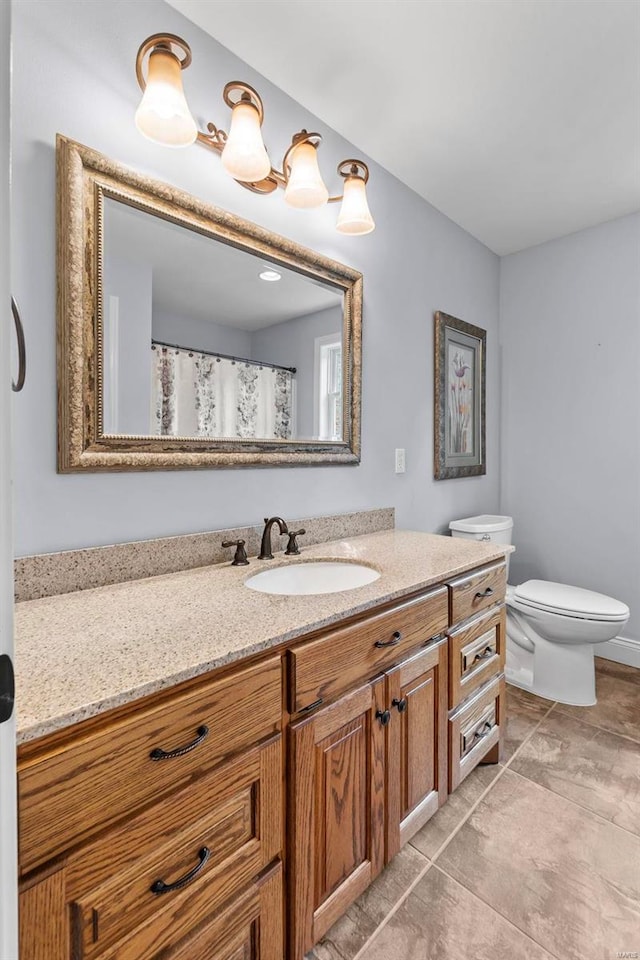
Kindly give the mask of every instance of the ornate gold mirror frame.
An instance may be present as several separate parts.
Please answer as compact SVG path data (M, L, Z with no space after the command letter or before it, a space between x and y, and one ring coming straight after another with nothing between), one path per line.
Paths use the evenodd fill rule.
M357 271L200 200L165 183L145 177L80 144L57 135L58 391L58 472L134 471L231 467L360 463L362 275ZM258 255L314 279L321 280L343 292L343 441L181 438L165 436L132 436L105 434L103 428L103 308L102 295L103 207L107 196L214 239Z

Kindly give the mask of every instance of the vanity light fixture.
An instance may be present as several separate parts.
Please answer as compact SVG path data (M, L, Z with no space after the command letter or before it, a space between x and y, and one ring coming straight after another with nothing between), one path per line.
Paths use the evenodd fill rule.
M301 209L314 209L329 203L342 202L335 229L349 235L363 235L372 232L375 226L367 203L366 186L369 176L368 165L361 160L344 160L338 166L337 171L344 180L343 195L330 196L320 172L317 151L323 137L304 129L294 135L283 159L281 172L273 167L264 145L261 129L264 115L262 100L254 88L240 81L231 81L224 86L223 100L231 109L231 120L228 134L211 122L207 124L207 133L199 131L189 109L183 90L181 72L190 65L192 59L190 46L178 36L170 34L153 34L141 44L136 57L136 74L143 96L135 116L136 126L143 135L154 142L173 147L185 147L197 142L220 154L225 170L241 185L255 193L268 195L280 187L284 188L284 199L289 205Z
M266 269L259 274L259 278L263 280L263 281L274 282L281 280L281 274L274 270L270 269Z

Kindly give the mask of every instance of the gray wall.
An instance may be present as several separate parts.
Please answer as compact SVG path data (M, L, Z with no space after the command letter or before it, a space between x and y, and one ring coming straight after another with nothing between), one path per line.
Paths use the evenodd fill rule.
M248 331L203 320L186 315L178 316L159 309L154 306L153 311L152 333L154 339L202 350L208 350L241 357L251 358L251 350L252 334Z
M263 359L296 368L296 403L297 411L296 436L304 438L312 438L318 434L314 429L314 419L315 339L337 331L341 336L342 328L342 307L331 308L268 327L254 333L252 339L252 358Z
M149 432L151 420L151 370L150 345L152 325L152 271L149 265L139 261L129 262L116 257L105 258L104 279L105 338L105 432L144 435ZM112 295L118 299L117 336L117 406L115 423L111 420L109 406L113 384L110 377L111 331L110 322L109 299Z
M35 0L14 5L13 240L12 288L22 307L29 347L29 382L15 403L15 487L17 555L258 522L267 514L302 516L395 505L398 526L441 531L451 518L498 509L499 481L498 257L371 161L369 200L378 228L369 237L349 238L335 232L336 204L308 213L287 207L280 191L264 199L238 187L225 173L217 157L199 146L174 151L152 143L137 133L133 117L140 95L133 72L137 47L148 35L162 30L183 35L192 45L194 63L183 76L192 111L202 127L210 120L227 127L229 114L220 96L226 80L239 78L259 88L266 104L265 137L275 162L282 156L293 132L304 127L322 132L321 164L331 191L337 190L336 164L361 152L161 1L81 3L64 0ZM356 268L364 273L363 453L361 466L57 476L56 471L55 249L55 134L59 131L141 171L157 177ZM488 330L487 477L444 482L432 481L433 312L439 308ZM407 474L394 475L394 447L406 447Z
M512 559L512 582L535 577L570 583L617 597L637 611L640 591L640 306L640 214L634 214L501 259L502 417L502 511L514 516L517 551ZM623 633L628 637L640 640L640 619L636 614Z

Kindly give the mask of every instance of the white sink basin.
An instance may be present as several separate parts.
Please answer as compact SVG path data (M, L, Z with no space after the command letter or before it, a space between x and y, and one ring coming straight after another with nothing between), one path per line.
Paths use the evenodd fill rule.
M245 586L260 592L283 595L309 595L334 593L353 589L373 582L380 578L380 573L370 567L361 564L330 562L301 562L264 571L251 577L245 582Z

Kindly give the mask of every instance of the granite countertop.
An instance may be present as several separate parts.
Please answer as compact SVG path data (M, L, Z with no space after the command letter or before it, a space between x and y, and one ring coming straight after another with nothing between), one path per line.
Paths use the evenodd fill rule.
M222 564L19 603L15 609L16 647L17 722L18 743L30 741L77 722L305 634L503 556L513 548L424 533L393 530L301 548L301 557L289 559L278 553L273 561L252 560L248 568ZM269 595L245 588L244 581L263 570L312 558L364 563L380 571L381 577L369 585L337 593L308 596Z

